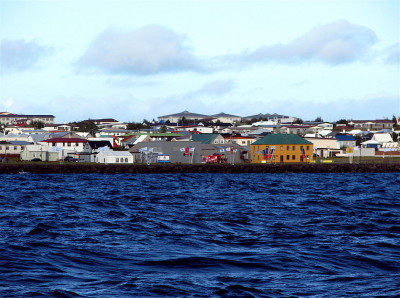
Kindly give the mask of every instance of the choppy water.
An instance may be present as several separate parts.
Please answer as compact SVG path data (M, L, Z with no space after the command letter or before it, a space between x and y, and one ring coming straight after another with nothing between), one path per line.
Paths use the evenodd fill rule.
M373 296L400 297L400 175L396 173L383 174L174 174L108 175L104 174L66 175L0 175L0 297L50 296L63 297L135 297L139 296L220 297L283 297L294 296L323 297L369 297Z

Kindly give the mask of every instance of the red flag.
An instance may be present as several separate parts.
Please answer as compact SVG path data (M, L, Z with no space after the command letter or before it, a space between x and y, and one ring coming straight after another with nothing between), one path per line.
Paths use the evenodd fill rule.
M188 147L186 147L185 151L185 155L189 155L190 153L190 148Z

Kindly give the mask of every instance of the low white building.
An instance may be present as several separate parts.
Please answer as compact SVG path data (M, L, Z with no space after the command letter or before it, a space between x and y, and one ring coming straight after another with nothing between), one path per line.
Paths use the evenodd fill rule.
M47 146L39 145L29 145L25 146L21 153L20 158L21 160L28 161L35 159L39 159L42 161L57 161L61 159L62 157L62 152L60 151L55 150L52 148Z
M97 163L110 164L133 164L133 156L130 152L126 151L114 151L111 150L107 151L103 151L99 152L96 156L96 161Z

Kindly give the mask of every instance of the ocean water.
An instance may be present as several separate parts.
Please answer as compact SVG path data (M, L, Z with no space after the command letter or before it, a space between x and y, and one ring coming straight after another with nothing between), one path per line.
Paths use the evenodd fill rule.
M0 297L279 297L400 297L400 173L371 174L108 174L0 175Z

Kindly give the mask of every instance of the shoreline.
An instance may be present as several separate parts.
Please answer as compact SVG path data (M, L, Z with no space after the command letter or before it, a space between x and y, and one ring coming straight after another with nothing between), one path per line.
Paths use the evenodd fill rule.
M95 164L91 165L73 164L0 164L0 174L16 174L20 173L45 174L102 173L106 174L129 173L143 174L147 173L152 174L157 173L161 174L172 173L381 173L400 172L400 163L382 164L372 163L366 164L271 164L267 165L263 164L240 164L236 165L224 164L220 165L210 164L197 164L193 165L185 164L171 164L131 165L119 165L113 164L105 165Z

